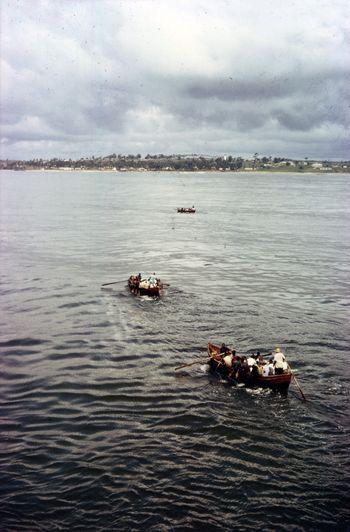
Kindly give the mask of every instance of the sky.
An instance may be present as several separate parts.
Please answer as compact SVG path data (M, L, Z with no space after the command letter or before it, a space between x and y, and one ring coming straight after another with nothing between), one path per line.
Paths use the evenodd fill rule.
M1 159L74 158L115 154L187 154L247 156L252 155L323 159L349 159L350 89L350 10L345 0L135 0L2 0L1 23Z

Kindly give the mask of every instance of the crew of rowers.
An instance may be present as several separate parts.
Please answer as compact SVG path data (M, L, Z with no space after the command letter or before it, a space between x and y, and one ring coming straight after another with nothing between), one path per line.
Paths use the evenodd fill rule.
M136 290L140 288L147 289L155 288L159 286L160 284L160 279L156 278L155 273L143 279L140 272L137 276L131 276L129 280L129 285L130 283L132 287L136 289Z
M237 380L253 377L262 376L266 377L268 376L282 374L290 371L290 369L285 356L279 347L276 347L274 351L264 356L269 356L268 362L258 350L255 354L250 354L247 356L239 356L234 349L230 349L223 343L220 349L220 354L215 356L215 360L226 367L228 376Z
M192 207L186 208L182 207L177 209L178 212L185 213L191 213L195 212L194 204Z

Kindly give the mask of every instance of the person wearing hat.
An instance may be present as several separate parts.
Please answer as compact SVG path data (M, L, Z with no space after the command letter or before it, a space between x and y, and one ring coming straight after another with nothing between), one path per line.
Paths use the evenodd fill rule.
M274 356L273 360L275 369L275 374L282 374L284 370L285 366L286 359L284 354L279 347L275 348Z

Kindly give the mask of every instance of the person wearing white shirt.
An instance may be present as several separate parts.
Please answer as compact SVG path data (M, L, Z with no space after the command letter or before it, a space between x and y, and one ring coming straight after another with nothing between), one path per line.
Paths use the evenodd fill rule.
M254 366L252 365L256 364L256 362L255 358L254 358L251 356L250 355L247 359L247 363L249 367Z
M285 366L286 359L285 356L279 347L276 347L273 360L274 361L275 371L276 374L282 374L284 370Z
M264 365L263 370L263 376L266 377L274 374L275 373L273 360L272 357L269 361L269 363Z

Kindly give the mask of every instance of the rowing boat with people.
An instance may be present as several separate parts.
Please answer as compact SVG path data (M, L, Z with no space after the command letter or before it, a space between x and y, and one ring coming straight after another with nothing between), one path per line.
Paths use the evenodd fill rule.
M183 207L181 208L177 208L177 212L180 213L195 213L196 211L197 210L193 207L187 208L183 208Z
M135 295L147 295L153 297L159 297L163 286L159 278L155 278L155 274L143 278L140 273L139 275L131 275L128 280L128 285L131 292Z
M220 346L208 342L208 347L209 365L211 373L218 374L227 379L228 382L233 383L242 383L249 387L263 387L272 389L281 393L282 394L287 394L293 375L289 367L283 373L264 376L255 371L248 370L246 373L242 372L234 372L226 365L224 358L227 358L219 351L221 350ZM235 357L239 359L243 357Z

